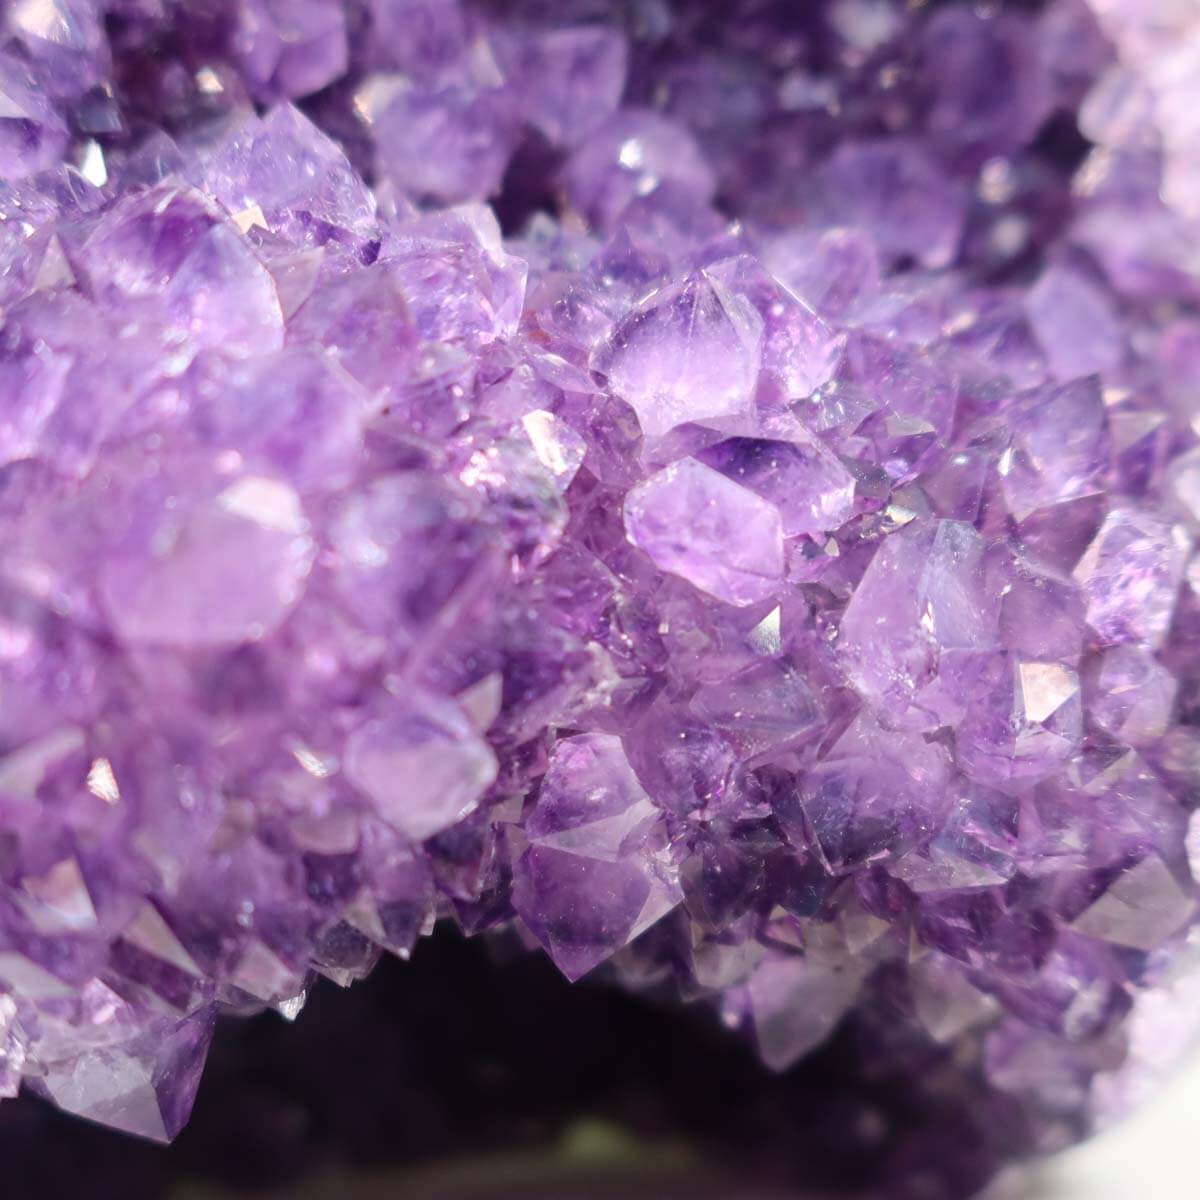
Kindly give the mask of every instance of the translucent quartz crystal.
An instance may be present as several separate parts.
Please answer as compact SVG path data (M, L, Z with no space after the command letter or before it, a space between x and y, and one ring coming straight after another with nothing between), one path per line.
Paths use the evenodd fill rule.
M1195 120L1200 29L1191 6L1112 0L976 6L833 0L801 5L431 0L16 0L0 12L0 1096L26 1087L87 1118L164 1141L185 1123L217 1013L299 1012L316 974L347 986L388 952L406 957L440 919L544 951L571 981L588 975L706 1006L781 1071L833 1038L954 1122L895 1128L866 1105L830 1103L830 1142L890 1173L883 1199L965 1200L1004 1159L1057 1148L1085 1134L1152 1081L1146 1045L1183 1045L1197 1014L1167 1002L1192 968L1200 850L1200 559L1200 254Z

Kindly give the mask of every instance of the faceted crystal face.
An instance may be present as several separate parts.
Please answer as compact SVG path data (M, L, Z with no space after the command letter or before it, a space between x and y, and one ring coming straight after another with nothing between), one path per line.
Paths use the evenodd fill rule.
M751 408L763 353L763 321L749 303L723 285L717 273L706 271L656 292L619 322L595 358L593 366L607 377L609 389L633 408L647 437L659 437L684 423L745 413Z
M1124 743L1134 746L1153 743L1165 733L1170 722L1179 684L1175 677L1148 652L1133 645L1118 645L1105 650L1094 667L1094 696L1090 709L1097 723Z
M1161 1016L1186 979L1200 884L1200 559L1200 262L1194 13L1124 0L981 6L828 0L806 4L276 0L18 0L0 14L0 1097L26 1087L87 1118L164 1141L186 1120L215 1015L270 1007L293 1020L318 974L348 986L387 952L407 958L439 919L540 947L561 970L709 1006L779 1071L836 1037L870 1082L839 1092L797 1140L887 1173L855 1193L951 1200L980 1191L999 1159L1063 1146L1145 1085L1200 1012Z
M392 636L407 640L436 624L441 613L455 604L472 581L487 571L486 534L479 527L473 498L462 487L416 471L385 475L340 504L329 534L339 557L334 569L334 582L349 609L368 628L394 631Z
M844 613L838 641L854 682L862 694L886 703L914 703L920 691L938 675L941 663L951 652L984 652L996 644L997 598L988 584L985 559L986 543L972 527L960 521L914 522L891 535L877 551Z
M1021 517L1081 496L1097 494L1101 489L1100 476L1111 448L1107 417L1097 380L1082 380L1057 388L1039 388L1016 399L1007 421L1012 434L1011 450L999 459L1001 483L1010 512Z
M0 55L0 175L9 180L24 178L59 162L67 146L67 130L62 117L41 91L22 63L14 55Z
M886 142L844 143L824 167L817 184L831 224L849 224L867 229L884 258L894 260L910 256L928 268L944 267L954 258L965 215L965 198L958 185L942 174L920 146L897 139Z
M842 736L825 757L802 777L797 809L787 812L791 837L811 836L815 849L833 873L842 873L870 863L884 861L930 839L944 819L948 766L944 752L916 735L895 736L867 719L860 719Z
M202 162L204 188L253 236L272 234L293 242L321 245L344 236L369 237L375 230L376 201L337 144L289 104L281 104L261 119L243 118Z
M1168 631L1192 540L1184 529L1149 515L1129 509L1110 512L1073 572L1085 596L1088 624L1103 643L1141 642L1157 648Z
M578 979L666 915L680 899L676 873L665 848L660 810L651 802L630 766L618 737L594 734L565 739L555 748L537 804L524 829L530 845L514 867L514 904L519 914L568 978Z
M1030 661L1002 656L994 659L972 675L971 697L985 702L969 707L962 723L958 760L965 772L976 781L1003 789L1012 789L1019 781L1044 777L1063 767L1080 749L1082 734L1080 684L1076 672L1059 662Z
M131 643L210 646L231 645L265 636L281 623L300 596L312 565L313 549L304 512L293 488L279 478L224 470L225 463L207 456L195 461L180 461L166 477L157 474L116 500L129 515L129 526L117 532L97 579L99 593L114 629ZM244 563L243 576L234 582L215 564L232 559ZM175 498L179 488L186 488L191 496L186 506Z
M150 1024L146 1032L127 1041L88 1051L66 1061L49 1063L36 1084L37 1090L69 1112L153 1141L168 1142L182 1129L190 1113L214 1026L211 1010L178 1022L160 1019Z
M806 958L778 958L764 961L755 971L746 987L754 1023L755 1036L762 1059L770 1067L779 1071L785 1070L827 1039L849 1009L862 982L861 974L854 969L815 963Z
M852 515L855 491L854 478L837 458L816 441L788 442L733 437L700 455L701 460L773 504L779 510L785 537L820 535L838 528Z
M1122 334L1114 306L1102 288L1068 266L1054 266L1045 271L1030 292L1027 303L1031 325L1056 378L1064 381L1108 370L1117 365L1123 356Z
M768 598L779 589L784 567L782 521L776 507L694 459L683 459L652 477L629 493L625 507L625 528L630 541L643 551L660 570L679 576L707 594L732 605L745 606Z
M754 259L744 256L715 263L706 270L708 277L749 302L762 318L764 329L762 353L762 369L790 398L807 396L832 378L841 356L844 339L841 333L822 318L812 306L763 269Z
M421 841L455 824L473 811L498 772L493 753L461 712L432 698L412 695L355 731L347 741L345 767L348 778L368 795L384 819L411 840Z
M168 341L197 350L218 346L225 352L242 356L282 345L282 315L274 282L245 239L227 224L199 193L165 186L121 202L104 216L78 252L78 268L95 300L103 304L122 303L135 312L144 303L144 319L165 321Z
M1195 901L1179 884L1161 859L1151 856L1143 860L1123 875L1075 921L1073 928L1091 937L1121 946L1144 950L1154 949L1182 926L1194 911Z

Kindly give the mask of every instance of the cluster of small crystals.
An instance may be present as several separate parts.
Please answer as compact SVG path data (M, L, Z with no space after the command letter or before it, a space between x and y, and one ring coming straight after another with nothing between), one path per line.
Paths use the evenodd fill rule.
M299 1011L314 974L347 984L451 918L467 932L513 930L575 980L606 964L609 978L711 1004L783 1070L851 1018L914 1063L914 1087L966 1087L1027 1122L1030 1147L1053 1148L1129 1102L1189 1035L1189 939L1200 864L1200 562L1192 547L1200 522L1200 20L1190 3L1068 0L1018 8L848 0L814 3L551 0L475 6L444 0L12 0L0 28L0 1096L26 1085L73 1112L154 1138L171 1138L187 1119L216 1012Z

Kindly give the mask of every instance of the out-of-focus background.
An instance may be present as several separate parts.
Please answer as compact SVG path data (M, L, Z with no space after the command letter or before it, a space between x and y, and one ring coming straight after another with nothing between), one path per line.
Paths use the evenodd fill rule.
M1178 1065L1178 1070L1151 1102L1119 1126L1036 1168L1014 1171L998 1179L980 1200L1195 1200L1200 1194L1200 1060L1193 1056Z
M496 948L441 934L422 946L413 963L386 962L369 980L344 992L322 982L294 1025L271 1013L221 1027L190 1124L172 1147L153 1146L60 1114L32 1097L0 1105L3 1200L459 1200L968 1200L1005 1153L1004 1133L955 1093L914 1095L905 1081L844 1033L784 1077L766 1073L743 1042L721 1029L711 1013L667 1007L599 984L567 985L541 955L495 962ZM1195 1200L1200 1190L1194 1163L1200 1119L1199 1067L1182 1071L1140 1116L1096 1141L1037 1169L1008 1173L989 1188L985 1200ZM940 1152L949 1137L960 1150L950 1175Z

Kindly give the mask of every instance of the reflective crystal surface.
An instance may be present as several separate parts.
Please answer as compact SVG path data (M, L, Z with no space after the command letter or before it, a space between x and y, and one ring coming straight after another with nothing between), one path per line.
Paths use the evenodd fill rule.
M893 1164L897 1200L961 1200L1005 1158L1056 1149L1115 1116L1114 1099L1151 1082L1132 1022L1191 968L1200 866L1200 384L1199 25L1191 6L1103 0L972 6L832 0L807 5L359 0L21 0L0 17L0 1096L27 1087L75 1114L162 1141L185 1123L217 1013L300 1012L315 975L347 986L386 952L406 957L439 920L545 954L572 981L588 976L703 1008L781 1072L835 1037L992 1129L969 1146L936 1129Z

